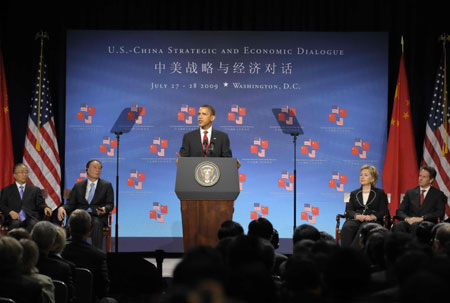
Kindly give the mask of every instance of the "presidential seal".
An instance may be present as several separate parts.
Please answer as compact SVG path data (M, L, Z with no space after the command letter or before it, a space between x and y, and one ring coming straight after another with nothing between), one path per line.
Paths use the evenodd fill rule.
M219 180L220 178L220 171L218 167L215 163L209 161L206 161L199 163L195 169L195 173L194 171L196 181L202 186L207 186L207 187L215 185Z

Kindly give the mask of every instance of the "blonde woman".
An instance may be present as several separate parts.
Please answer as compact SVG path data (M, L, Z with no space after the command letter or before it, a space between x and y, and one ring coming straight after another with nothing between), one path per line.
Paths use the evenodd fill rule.
M378 172L375 166L368 165L363 165L360 169L360 181L361 187L351 192L350 198L346 210L347 219L342 228L341 233L341 246L345 247L352 246L358 247L360 230L363 226L370 222L382 224L383 218L387 213L388 209L388 203L387 196L383 190L375 187L378 180Z

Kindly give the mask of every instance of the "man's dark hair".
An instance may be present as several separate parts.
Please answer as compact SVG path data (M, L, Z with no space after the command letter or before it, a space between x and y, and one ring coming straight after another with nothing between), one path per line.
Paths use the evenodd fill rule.
M268 240L272 237L273 231L273 226L270 221L264 218L259 218L256 220L254 220L249 223L248 230L248 235L251 236L257 236Z
M16 168L20 166L23 166L27 168L28 170L28 167L23 163L18 163L14 165L13 169L13 173L17 172L16 171Z
M422 170L426 170L429 174L431 179L435 179L435 178L437 174L436 170L434 170L436 169L430 166L424 166L420 169Z
M69 228L72 236L79 237L81 237L88 234L90 230L91 226L91 218L88 212L84 210L80 209L75 209L71 214L69 218Z
M86 163L86 169L88 169L91 163L95 161L101 163L99 164L103 166L101 161L94 159L92 159L90 160Z
M294 244L299 241L303 240L304 239L309 239L314 241L318 241L320 238L320 233L318 229L311 225L307 224L303 224L301 225L296 227L294 231L293 240Z
M237 222L231 220L227 220L222 223L218 231L218 238L219 240L223 239L227 237L232 237L240 235L243 235L244 233L243 227Z
M215 116L215 109L210 105L206 104L199 107L203 107L208 108L211 114L211 115Z

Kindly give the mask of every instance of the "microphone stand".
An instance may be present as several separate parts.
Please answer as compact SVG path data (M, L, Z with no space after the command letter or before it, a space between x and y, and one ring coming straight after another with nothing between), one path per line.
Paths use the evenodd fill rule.
M116 168L116 212L115 233L115 251L117 254L118 250L118 246L119 240L118 233L119 227L118 223L119 219L119 149L120 137L123 133L124 132L117 131L113 133L115 133L117 140L117 147Z
M293 136L294 152L294 194L293 208L294 210L294 224L293 229L295 232L296 226L296 216L297 212L296 207L296 200L297 188L297 184L296 161L296 147L297 135L298 137L299 133L290 133L291 136Z

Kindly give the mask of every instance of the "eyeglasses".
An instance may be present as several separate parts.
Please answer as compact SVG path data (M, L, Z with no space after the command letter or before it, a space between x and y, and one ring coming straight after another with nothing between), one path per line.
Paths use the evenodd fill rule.
M14 172L14 174L29 174L29 172L27 171L18 171Z

